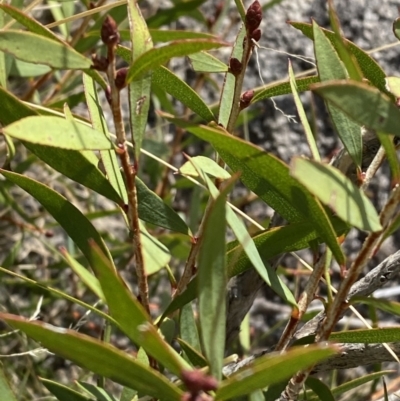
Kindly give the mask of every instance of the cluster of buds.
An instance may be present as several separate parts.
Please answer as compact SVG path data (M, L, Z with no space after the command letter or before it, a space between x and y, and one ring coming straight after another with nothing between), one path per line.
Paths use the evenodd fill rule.
M261 37L261 30L259 29L262 19L262 9L260 4L258 0L255 0L248 9L246 13L245 20L245 24L248 36L252 40L258 42Z
M114 52L115 48L120 41L120 36L117 24L115 20L111 17L107 16L104 21L101 28L101 39L103 43L107 46L108 52L108 57L100 56L100 57L95 54L92 55L92 64L91 68L99 71L106 72L109 66L110 62L110 57L114 58ZM126 85L126 78L128 70L127 68L122 68L116 71L115 80L115 84L118 90L123 89ZM110 89L106 90L106 96L108 101L111 102L111 98Z
M195 370L189 371L182 371L181 375L181 379L183 383L188 391L182 395L182 401L205 401L208 397L203 392L214 391L218 388L218 383L216 379L212 376L208 376L199 370Z

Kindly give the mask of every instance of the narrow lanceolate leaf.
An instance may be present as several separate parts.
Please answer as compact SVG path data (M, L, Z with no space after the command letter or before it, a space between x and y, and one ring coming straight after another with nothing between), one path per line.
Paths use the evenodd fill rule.
M190 369L189 365L176 352L160 335L140 303L128 288L120 276L111 262L105 257L103 253L95 243L91 241L91 247L92 257L95 263L92 267L102 287L111 316L116 320L121 330L134 342L144 348L149 355L151 355L174 374L179 376L181 371L185 369Z
M17 401L17 399L11 388L7 379L4 373L2 364L0 364L0 392L2 401Z
M289 79L292 91L293 96L299 117L301 122L304 129L308 144L310 148L311 154L314 160L320 161L320 157L316 142L305 112L304 108L301 101L296 84L293 69L289 59Z
M136 185L138 197L138 210L140 219L156 226L161 227L187 235L192 236L192 234L189 228L179 215L170 207L157 195L146 186L140 179L136 178Z
M0 86L4 88L6 88L7 84L7 79L8 75L7 70L7 60L8 54L7 56L4 52L0 52ZM3 12L0 7L0 29L2 29L4 25L5 21L5 16L4 12Z
M282 161L258 147L226 133L219 129L202 126L195 126L176 119L170 120L184 127L190 132L206 141L210 142L224 160L234 172L240 172L242 182L286 219L291 222L297 222L307 220L313 222L321 237L328 245L339 263L344 263L344 255L339 245L331 222L322 206L307 189L290 175L288 166Z
M103 376L123 385L137 390L147 395L157 398L171 399L177 401L181 399L183 392L155 370L145 366L137 361L125 352L121 351L109 344L79 333L75 331L57 327L41 322L33 322L11 314L1 313L0 318L15 328L20 330L52 352L63 358L70 360L82 367L98 375Z
M105 297L100 284L97 278L68 253L66 249L62 247L61 252L66 261L71 268L83 283L100 299L104 302L106 301Z
M226 208L226 219L228 224L234 233L249 261L254 267L266 283L283 299L289 304L296 305L296 302L293 295L271 266L263 262L253 240L249 234L244 224L232 210L231 208ZM203 175L202 177L206 184L211 194L215 199L218 195L218 191L211 179L204 175L204 171L201 171ZM230 262L235 264L235 260L231 258ZM190 160L194 162L194 158Z
M400 117L400 111L390 98L377 89L372 87L367 84L353 81L337 81L324 84L323 83L315 85L311 88L325 99L333 103L356 122L369 128L377 131L400 136L400 125L398 124Z
M111 256L102 238L89 220L71 203L63 196L41 183L32 179L16 173L0 169L0 172L8 179L23 189L35 198L52 216L68 234L89 261L93 267L92 253L88 243L88 239L93 239L100 248L105 253L111 264Z
M228 66L217 58L209 53L203 51L203 52L196 53L189 56L190 61L193 69L198 72L228 72Z
M347 79L348 75L346 70L329 39L325 36L324 32L314 21L313 25L314 45L318 71L321 81L326 81L338 79ZM345 147L357 166L361 166L362 156L362 145L361 130L359 125L353 121L339 109L335 106L327 102L328 109L337 132Z
M201 328L202 341L205 353L210 365L210 373L219 380L221 378L225 345L225 326L226 296L225 292L227 281L225 250L226 219L225 217L226 197L227 193L225 191L212 201L204 228L198 263L199 313Z
M165 67L161 66L154 70L152 76L152 83L156 85L174 97L206 121L209 122L215 120L215 117L210 109L196 92L186 83Z
M378 231L383 228L380 224L379 217L373 205L363 192L350 181L345 175L335 168L331 166L302 158L298 156L292 160L291 167L291 173L296 178L312 193L324 204L329 207L342 219L351 225L362 230L371 231Z
M267 260L282 253L292 252L303 249L308 248L311 241L317 240L319 242L323 241L318 236L318 232L312 222L303 221L299 223L292 223L286 226L276 227L259 233L252 237L256 247L262 259ZM227 255L228 261L228 276L231 277L235 276L250 268L252 264L244 251L242 246L236 240L228 244L228 251ZM343 235L348 226L339 219L333 219L332 222L337 236ZM276 274L275 270L271 269L269 274ZM269 265L265 267L269 270Z
M236 80L233 74L227 72L226 74L221 96L218 119L218 123L223 127L227 127L231 113L235 87ZM243 42L245 38L246 34L246 30L243 24L239 32L234 45L232 52L231 57L236 59L241 60L243 55Z
M34 19L30 17L17 8L6 4L0 4L0 9L1 9L10 16L22 25L26 27L30 31L34 33L39 35L61 43L65 44L61 39L50 30L40 23Z
M204 50L216 49L228 45L228 43L220 41L197 39L176 41L162 47L152 49L143 54L135 60L129 69L127 79L128 82L139 79L147 73L165 63L174 57L182 57Z
M348 49L355 57L365 78L369 80L372 84L383 92L387 92L385 85L386 74L373 58L360 48L350 41L345 40ZM307 23L288 22L294 27L302 32L306 36L312 39L313 37L313 32L312 25ZM338 39L334 32L324 29L322 30L326 36L331 42L336 49L338 46Z
M151 78L148 76L129 83L129 98L130 120L132 139L134 146L135 160L139 161L140 150L148 119L148 112L150 104ZM128 13L132 45L130 61L135 62L142 56L153 48L153 43L145 20L142 15L138 4L136 0L128 0Z
M400 316L400 304L399 302L391 301L370 297L356 296L351 299L351 304L360 303L370 305L375 307L386 312L399 316Z
M400 327L394 327L392 328L382 328L366 329L354 330L339 332L335 332L330 335L329 339L336 342L347 343L363 343L368 344L375 343L383 343L398 342L400 334Z
M83 73L83 79L86 101L88 107L89 113L93 128L102 133L106 138L110 139L106 120L104 116L94 80L87 75ZM100 153L101 157L101 161L104 167L109 182L124 203L128 203L127 197L127 193L122 175L120 171L115 150L101 150Z
M100 132L82 123L75 121L70 121L59 117L43 116L34 116L25 118L3 128L4 132L11 137L36 144L50 146L64 149L81 150L89 150L112 149L114 144Z
M79 69L81 70L90 68L92 61L85 57L67 45L31 32L6 30L0 32L0 50L11 54L17 58L27 62L47 65L55 69ZM18 46L14 45L18 42Z
M274 353L260 357L251 365L242 369L230 376L227 380L223 381L216 393L215 401L226 400L248 394L259 389L261 389L289 378L297 372L311 366L320 361L334 354L335 352L334 348L318 345L313 345L306 348L299 348L293 349L283 354Z
M168 248L163 244L159 241L147 231L142 223L140 230L141 240L143 251L143 255L145 270L147 275L155 274L156 273L163 268L170 262L171 256Z
M182 174L193 177L199 177L199 173L193 165L192 159L205 173L215 178L219 178L224 180L230 178L231 176L228 171L227 171L220 166L213 160L207 157L203 156L197 156L190 159L190 161L185 162L179 169L179 173Z
M313 391L318 397L320 401L335 401L335 399L329 387L322 381L317 378L312 377L308 377L305 383L307 387L311 388Z
M91 401L91 399L86 397L78 392L56 382L42 378L39 378L43 385L56 397L58 401Z
M260 88L255 89L253 99L252 97L251 104L252 104L265 99L286 94L292 93L290 83L289 81L282 82L272 83ZM299 93L309 90L311 85L320 82L319 76L309 76L311 77L300 78L296 79L296 83L297 89Z

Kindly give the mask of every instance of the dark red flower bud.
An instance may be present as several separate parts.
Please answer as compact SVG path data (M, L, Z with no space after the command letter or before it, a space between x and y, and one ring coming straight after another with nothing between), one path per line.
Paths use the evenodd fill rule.
M117 24L113 18L109 16L107 16L104 21L101 28L101 40L102 40L104 44L114 46L118 44L120 40L120 36L118 30Z
M204 376L203 381L203 385L202 387L203 391L207 392L208 391L215 391L218 387L218 383L217 379L211 376Z
M115 79L115 83L116 87L120 90L124 88L126 85L126 78L128 70L129 69L125 67L118 70L117 70Z
M109 63L108 59L103 56L98 57L96 54L94 54L92 55L92 59L93 65L92 63L91 69L95 69L96 70L106 72L109 64Z
M257 42L260 40L261 36L261 31L259 28L255 30L251 33L251 39L252 39Z
M241 95L240 102L240 109L242 110L250 105L251 101L254 96L254 90L247 90Z
M245 22L246 28L248 32L252 32L258 28L261 23L262 19L262 9L260 4L258 0L255 0L250 6L247 11L246 13Z
M241 73L242 69L242 64L238 59L233 57L234 58L230 58L229 63L229 71L235 76L239 75Z

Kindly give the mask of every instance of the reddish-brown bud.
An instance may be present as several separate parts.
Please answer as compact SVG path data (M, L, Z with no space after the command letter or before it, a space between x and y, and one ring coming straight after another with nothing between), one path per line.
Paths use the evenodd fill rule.
M254 94L254 90L247 90L241 95L240 100L240 109L242 110L250 105L252 98L253 100Z
M235 76L239 75L241 73L242 69L242 63L236 58L232 57L229 61L229 71Z
M104 21L101 28L101 40L102 40L104 44L114 46L118 44L120 40L120 36L118 30L117 24L113 18L109 16L107 16Z
M260 40L261 36L261 31L259 28L255 30L251 33L251 39L252 39L257 42Z
M92 63L91 69L95 69L96 70L105 72L107 70L109 63L108 59L102 56L100 56L100 57L95 54L92 55L92 59L93 65Z
M128 69L129 68L125 67L120 69L116 71L115 83L116 87L120 90L124 88L126 85L126 80Z
M258 28L261 23L262 19L262 9L260 4L258 0L255 0L250 6L246 12L245 23L248 32L252 32Z
M182 371L181 376L182 381L190 394L195 395L202 391L207 391L216 390L218 386L218 382L215 378L210 376L206 376L204 373L199 370L194 370L190 371Z

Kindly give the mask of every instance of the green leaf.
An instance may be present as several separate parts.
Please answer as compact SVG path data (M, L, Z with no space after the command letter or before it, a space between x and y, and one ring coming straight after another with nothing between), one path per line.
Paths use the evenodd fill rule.
M400 98L400 77L392 76L388 77L386 77L386 86L390 92L391 93L398 98L399 96Z
M379 91L379 90L364 83L346 80L314 85L312 89L322 96L325 99L333 103L343 111L351 118L360 124L377 131L400 136L400 127L398 123L400 116L400 111L390 98Z
M122 331L134 342L141 346L151 355L173 373L179 376L181 371L185 369L191 369L188 365L162 338L155 327L151 322L149 317L139 302L128 288L120 276L111 262L104 256L102 252L95 243L91 241L92 256L96 263L92 267L101 285L106 298L110 313L117 323Z
M194 11L203 4L207 0L193 0L189 1L180 2L171 8L160 8L156 14L147 20L148 25L154 28L156 28L166 24L170 24L177 19L182 16L186 16L192 11Z
M127 82L129 82L140 79L144 75L165 63L174 57L180 57L195 53L204 50L216 49L228 45L227 42L201 39L190 39L186 40L176 41L161 47L152 49L141 55L141 56L134 60L128 72L127 78Z
M84 284L100 299L104 302L106 301L105 297L100 284L99 280L75 259L69 254L65 248L61 248L61 253L67 263Z
M138 211L140 219L157 226L161 227L187 235L192 236L192 234L189 228L179 215L170 207L156 194L152 191L137 177L136 180L136 184L138 200Z
M278 353L269 354L256 359L253 364L241 369L222 382L216 393L215 401L224 400L252 393L252 392L266 387L290 377L299 371L312 366L316 363L336 353L334 349L319 345L310 346L306 348L293 348L287 352L282 354Z
M331 166L299 157L294 157L291 163L291 173L296 178L325 205L330 207L339 217L351 225L360 229L374 232L382 229L377 212L371 202L361 190L356 186L342 173L337 169Z
M92 384L80 381L79 380L78 385L78 386L84 389L87 393L92 395L95 397L96 401L117 401L115 397L109 394L102 388Z
M65 46L67 45L55 34L49 29L17 8L11 6L6 4L0 4L0 9L1 9L15 20L32 32L43 37L54 40L55 41L61 43Z
M305 220L312 221L321 236L331 249L337 260L341 265L344 261L344 255L337 241L332 225L320 203L299 182L289 175L289 170L286 164L277 158L258 147L226 133L219 129L202 126L195 126L176 119L171 120L177 124L182 126L190 132L211 144L233 171L241 173L241 179L246 186L277 211L283 217L291 222L297 222Z
M87 240L93 239L111 262L111 256L102 238L89 220L72 204L63 196L43 184L32 179L13 172L7 171L0 169L0 172L8 179L23 189L34 197L53 217L67 233L73 241L74 241L93 267L92 252Z
M385 85L386 74L374 59L363 50L350 41L345 39L347 49L353 54L356 59L365 78L367 78L372 84L383 92L387 92ZM306 36L313 39L313 30L311 24L294 22L289 22L294 28L298 29ZM325 35L331 42L336 50L338 46L338 39L334 32L324 29L322 29Z
M165 67L161 66L154 70L152 76L152 83L158 86L177 99L207 122L215 120L215 117L210 109L196 92L186 83Z
M256 247L262 259L267 260L282 253L292 252L307 248L310 242L316 240L321 241L313 223L304 221L299 223L291 223L290 225L272 228L258 233L252 237ZM228 276L231 277L235 276L252 267L252 265L249 259L243 250L242 246L236 241L228 243L228 251L227 255L228 265ZM332 223L338 236L339 236L348 228L340 219L333 219ZM271 268L270 274L273 274ZM270 269L268 265L266 269Z
M396 19L393 23L393 32L396 38L399 39L400 39L400 18L396 18Z
M204 172L213 177L222 179L223 180L228 179L232 176L225 169L220 166L213 160L207 157L203 156L197 156L190 159L190 161L185 162L179 169L179 173L189 176L194 177L199 177L199 173L193 165L192 160L196 161L195 162Z
M24 78L36 77L39 76L44 75L51 71L50 67L43 65L28 63L24 61L13 58L9 74L11 76L16 76ZM7 57L11 57L9 54Z
M17 401L17 399L10 386L6 377L4 373L3 366L4 365L0 364L0 392L2 400L3 401Z
M151 77L145 77L132 82L128 81L129 71L128 72L127 81L129 84L129 103L132 140L136 163L139 160L143 137L146 129L148 117L148 112L150 104L151 82ZM142 15L137 1L132 0L128 0L128 12L132 45L130 58L134 63L153 48L153 43L145 20Z
M0 86L4 87L5 89L7 86L7 80L9 72L9 65L10 59L6 58L10 56L8 54L7 56L4 52L0 52ZM5 16L3 12L0 7L0 28L1 30L4 26L5 22Z
M314 160L320 161L320 157L317 145L303 106L297 88L293 70L292 66L289 60L289 79L296 107L300 120L305 132L306 137L312 156Z
M329 39L325 36L324 31L313 21L313 27L314 45L318 71L321 81L326 81L338 79L347 79L348 75L346 70ZM362 158L362 145L361 130L360 126L351 120L339 109L328 102L327 106L336 130L346 149L357 166L361 166Z
M313 391L318 397L320 401L335 401L335 400L331 391L327 385L320 380L316 378L312 377L309 376L305 382L306 386L313 390Z
M194 367L204 367L208 366L207 360L206 360L201 353L190 345L190 344L179 338L177 338L177 340L182 349Z
M47 116L34 116L25 118L3 128L4 132L11 137L36 144L75 150L88 150L113 149L113 143L100 132L82 123L76 121L72 121L57 117Z
M171 255L167 247L160 242L156 238L149 234L143 224L141 224L140 233L141 237L141 241L143 249L143 255L145 270L147 275L151 275L156 273L170 262Z
M0 86L0 103L2 108L0 115L0 123L3 125L7 125L26 117L31 116L39 114L24 103L4 88Z
M5 31L0 31L0 50L13 55L17 58L27 62L47 65L55 69L89 69L91 65L91 60L85 57L66 44L32 33L23 31L18 31L9 30ZM18 46L14 45L18 42Z
M197 328L196 321L194 317L192 305L191 303L182 307L180 311L179 324L180 322L180 336L182 340L188 344L195 350L199 353L201 349L200 344L200 340Z
M24 146L28 148L33 153L47 164L67 177L104 196L122 207L124 202L111 184L97 166L99 162L97 158L92 151L81 151L57 148L50 146L46 146L23 141Z
M218 119L218 124L223 127L227 127L231 113L235 87L236 79L234 75L229 72L226 72L220 103ZM243 52L243 42L246 36L246 28L242 25L236 39L234 46L232 50L231 58L236 58L241 61Z
M84 396L76 391L54 381L42 378L38 378L42 383L59 401L91 401L92 399Z
M118 383L135 389L147 395L157 398L164 398L179 401L183 395L182 391L154 369L144 366L125 352L121 351L109 344L79 333L75 331L57 327L38 321L33 322L11 314L0 313L0 318L8 323L13 327L21 330L30 337L61 357L72 361L82 367L96 374L109 378Z
M272 83L265 86L261 88L255 89L253 99L252 97L251 104L252 104L265 99L286 94L292 93L290 84L289 80L285 82ZM311 77L300 78L296 79L296 83L297 89L299 93L309 90L311 85L320 82L319 76L309 76Z
M380 299L372 298L374 297L354 296L356 297L352 297L351 302L352 304L356 303L360 303L373 306L379 309L392 314L399 316L400 314L400 304L399 302L391 301Z
M364 329L345 331L331 333L329 338L330 340L342 343L363 343L368 344L381 343L398 342L400 334L400 328L396 327L391 328L382 328ZM378 307L377 305L373 304L374 306Z
M384 375L389 374L395 373L397 371L389 370L383 370L385 371L381 371L368 374L342 384L332 389L332 394L336 396L338 396L346 392L354 389L370 381L372 381L378 379Z
M226 63L224 63L214 56L207 52L202 51L202 52L192 54L189 57L192 67L196 72L206 72L210 73L223 72L228 72L228 67Z
M210 371L211 375L220 380L222 372L224 352L225 348L225 326L226 296L225 291L227 282L227 278L225 254L225 245L226 223L225 213L227 190L231 188L225 188L217 198L212 200L209 206L209 213L204 223L203 238L200 247L198 259L198 269L199 315L201 326L201 332L202 342L205 353L210 365Z
M83 74L83 81L86 100L93 128L103 133L106 138L110 139L106 121L98 95L94 80L86 74ZM119 198L124 204L128 204L127 193L124 181L119 167L115 150L101 150L100 153L102 163L106 172L109 184L113 187Z

